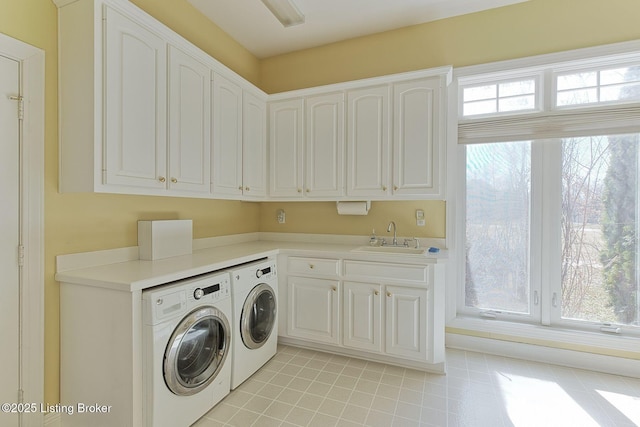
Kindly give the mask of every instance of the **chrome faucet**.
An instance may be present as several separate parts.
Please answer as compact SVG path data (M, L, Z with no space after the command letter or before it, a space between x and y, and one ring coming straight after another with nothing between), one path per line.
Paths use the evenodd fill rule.
M397 242L396 225L394 221L391 221L388 226L387 231L387 232L391 232L391 229L393 225L393 239L392 244L393 246L397 246Z

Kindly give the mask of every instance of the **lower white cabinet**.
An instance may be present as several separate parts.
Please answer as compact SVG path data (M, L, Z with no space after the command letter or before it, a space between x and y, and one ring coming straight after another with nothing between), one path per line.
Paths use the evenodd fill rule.
M444 289L442 265L437 263L429 264L412 264L318 257L310 258L293 256L279 263L287 266L281 286L280 298L286 297L286 328L281 328L280 339L285 343L304 346L439 372L444 372Z
M339 344L339 305L340 301L339 292L340 283L336 280L299 277L288 277L288 298L287 331L289 336L325 343Z
M432 324L427 318L428 302L428 289L399 286L386 286L386 329L385 352L389 354L419 360L428 360L428 341L430 340Z
M379 352L382 351L382 307L381 286L376 284L361 283L355 282L343 282L343 306L344 334L343 342L344 346L363 350Z

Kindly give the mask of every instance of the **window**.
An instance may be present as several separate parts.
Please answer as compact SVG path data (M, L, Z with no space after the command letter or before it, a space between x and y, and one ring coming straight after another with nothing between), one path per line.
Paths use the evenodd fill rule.
M640 66L626 66L599 70L583 71L571 73L564 73L556 75L556 107L572 107L589 104L640 101Z
M631 63L627 53L618 65L610 56L605 65L585 66L585 59L577 63L553 63L535 68L514 70L512 79L506 71L494 74L462 74L458 76L459 100L458 142L464 159L459 170L462 215L457 216L459 259L458 314L540 325L640 336L640 58L640 52ZM518 77L536 72L548 77L538 79ZM550 94L544 103L542 93Z
M538 103L537 88L538 84L536 78L530 76L530 78L511 80L505 80L492 83L471 84L462 88L462 115L466 117L473 116L515 112L532 111L536 109Z

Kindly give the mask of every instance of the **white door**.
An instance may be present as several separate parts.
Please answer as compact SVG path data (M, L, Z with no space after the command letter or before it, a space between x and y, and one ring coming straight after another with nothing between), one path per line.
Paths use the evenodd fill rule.
M166 45L162 39L117 12L106 8L105 59L105 115L106 175L106 183L164 189L166 185Z
M305 172L305 195L309 197L327 197L344 195L344 93L339 93L310 97L306 99L306 120L305 127L306 131L305 146L306 167Z
M303 189L303 161L304 157L303 148L303 99L295 99L270 103L269 107L270 157L270 197L301 197Z
M17 403L19 384L18 374L19 366L19 279L18 258L19 232L19 184L18 180L19 154L19 139L18 102L10 98L19 95L19 62L0 56L0 207L0 269L2 276L0 283L0 344L0 403ZM0 411L0 426L18 426L18 414Z
M168 115L169 175L169 188L175 190L190 191L208 193L210 189L210 154L211 144L210 140L211 106L211 73L209 68L188 54L170 45L169 54L169 73L168 77L169 95Z
M213 137L212 186L214 195L241 195L243 191L242 172L242 124L243 118L242 113L243 109L242 102L243 97L241 88L220 75L215 73L213 83Z
M348 136L347 140L348 154L347 195L352 196L385 196L389 194L390 144L389 101L389 87L385 85L354 90L348 92L347 118Z
M386 316L387 320L386 343L386 353L394 355L423 361L427 360L427 347L428 329L427 321L428 289L394 286L386 286Z
M362 283L354 282L344 282L343 286L344 297L343 301L344 313L343 317L344 321L344 345L358 349L379 352L382 350L381 341L381 286L377 284Z
M339 314L339 282L334 280L294 277L288 277L288 302L289 312L287 317L288 325L287 331L289 336L302 338L315 341L334 344L339 344L339 328L338 322Z
M394 84L394 109L393 114L394 126L393 155L394 160L393 175L393 194L438 194L439 145L442 143L439 124L440 106L440 76L413 81Z
M244 91L243 100L243 148L242 152L243 166L243 181L244 186L243 195L250 197L266 197L266 173L267 167L266 162L267 157L266 152L267 148L266 139L266 102Z

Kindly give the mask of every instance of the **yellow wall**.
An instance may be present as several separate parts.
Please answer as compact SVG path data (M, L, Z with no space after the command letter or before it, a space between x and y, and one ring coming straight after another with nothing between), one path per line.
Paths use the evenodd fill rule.
M273 232L361 235L369 236L374 228L379 237L389 237L390 233L385 232L390 221L396 222L398 236L407 237L418 237L445 238L445 203L440 201L377 202L373 201L368 215L364 216L338 215L335 202L292 202L286 203L270 202L261 204L260 231ZM424 227L416 227L415 213L416 209L422 209L425 213L426 222ZM284 209L286 216L286 224L277 224L276 213L279 209Z
M186 0L132 0L139 6L250 81L259 82L263 91L274 92L448 64L460 66L640 38L640 26L636 23L640 12L640 3L634 0L532 0L523 4L407 28L259 61L197 12ZM198 238L261 230L290 232L368 234L374 227L381 236L389 220L396 220L401 234L436 237L444 236L444 204L440 202L375 202L369 217L338 217L332 203L268 203L262 204L188 199L84 194L58 194L57 189L58 164L57 159L57 32L56 9L51 0L1 0L0 5L0 31L44 50L46 54L45 201L45 401L53 404L59 402L59 303L58 284L53 280L55 255L136 245L135 222L139 219L162 218L194 218L194 236ZM413 213L418 206L425 210L428 225L423 229L413 226ZM278 227L274 219L277 207L287 211L287 224Z
M640 38L638 19L640 12L640 2L632 0L532 0L515 5L404 28L265 59L261 61L261 88L269 93L279 92L313 86L445 65L464 66L636 39Z

